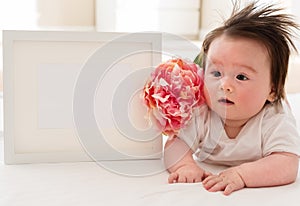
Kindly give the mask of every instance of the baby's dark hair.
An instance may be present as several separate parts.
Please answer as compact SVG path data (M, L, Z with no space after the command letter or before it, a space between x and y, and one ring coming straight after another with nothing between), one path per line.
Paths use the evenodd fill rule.
M273 5L256 6L258 1L254 1L244 8L240 10L237 2L234 3L234 8L230 18L223 23L223 25L213 30L206 36L202 45L202 51L194 61L199 64L205 70L206 57L210 46L213 40L224 34L233 37L239 37L253 39L263 44L267 49L271 62L271 77L272 89L274 93L274 104L281 104L281 100L285 98L285 93L284 88L288 67L291 50L297 51L297 50L292 40L295 29L298 30L299 26L294 20L293 16L281 12L285 9L281 8L277 8Z

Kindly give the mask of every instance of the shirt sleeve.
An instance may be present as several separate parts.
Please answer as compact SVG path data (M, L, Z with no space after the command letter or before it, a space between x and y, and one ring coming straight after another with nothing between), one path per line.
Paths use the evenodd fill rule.
M274 152L287 152L295 154L299 156L300 154L300 139L299 132L296 125L296 121L289 107L286 103L283 103L282 109L278 111L274 108L268 110L267 109L263 119L262 130L262 148L263 156L267 156Z
M208 109L207 105L201 105L203 106L198 107L193 110L193 114L191 119L187 127L181 129L179 133L178 138L179 138L185 142L192 150L194 152L198 149L199 145L207 131L208 113Z

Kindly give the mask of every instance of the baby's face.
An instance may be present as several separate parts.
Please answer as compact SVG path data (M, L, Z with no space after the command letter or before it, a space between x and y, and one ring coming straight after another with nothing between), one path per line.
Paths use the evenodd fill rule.
M271 88L272 88L270 75L271 67L270 59L266 48L260 43L254 40L243 38L234 38L224 35L222 35L214 40L211 44L208 51L204 78L205 80L205 96L209 107L219 115L226 121L237 121L241 123L245 123L262 109L266 101L266 100L273 101L272 97Z

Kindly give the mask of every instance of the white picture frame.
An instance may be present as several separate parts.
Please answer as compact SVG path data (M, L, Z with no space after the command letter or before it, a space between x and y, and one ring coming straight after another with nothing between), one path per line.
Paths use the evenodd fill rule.
M114 148L121 151L121 155L113 153L104 146L104 148L97 148L100 152L96 154L87 150L85 143L82 139L78 138L80 132L76 131L74 123L76 117L70 118L77 104L69 101L76 92L76 87L83 69L89 66L97 54L108 46L110 50L103 53L109 57L111 52L120 51L130 52L129 59L121 60L118 67L112 65L120 70L109 70L106 75L111 71L117 73L122 73L120 67L127 67L127 74L131 66L136 72L140 68L145 67L146 61L148 66L156 66L161 60L161 38L160 33L143 33L127 34L99 32L51 31L3 31L3 58L4 86L4 159L7 164L58 162L70 162L100 160L139 159L161 159L162 143L161 138L155 138L150 141L132 142L125 140L120 143L109 143ZM109 99L110 92L107 92L102 100ZM134 154L122 154L132 150ZM142 87L141 83L147 79L143 79L138 84ZM102 89L97 85L96 92ZM100 96L96 94L95 101Z

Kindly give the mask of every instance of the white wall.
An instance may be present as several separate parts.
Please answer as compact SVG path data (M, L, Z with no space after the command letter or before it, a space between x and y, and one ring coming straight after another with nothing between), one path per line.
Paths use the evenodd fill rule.
M230 15L233 7L232 0L201 0L201 6L200 33L200 39L204 39L203 38L209 31L218 26L222 23L224 19L227 19ZM294 15L298 15L300 7L300 1L298 0L258 0L259 4L268 4L273 3L280 4L284 7L289 11L291 11ZM241 2L241 6L245 5L249 2L251 2L254 0L242 0L244 1L239 1ZM300 16L299 19L300 21Z
M37 0L38 23L37 21L38 26L68 26L93 27L95 24L95 0Z
M90 27L95 25L95 0L0 0L0 29L29 29L34 28L39 26L43 27L48 26L61 26L59 27L68 26L78 26L83 27L85 26Z
M201 40L210 30L211 30L221 24L223 20L222 19L222 15L225 19L230 13L232 8L232 5L231 0L202 0L201 3L201 10L200 15L201 13L200 22L200 33L199 35Z
M200 4L201 0L127 0L96 0L96 27L97 31L106 31L129 32L152 31L157 31L170 33L180 35L194 39L198 38L199 29L200 11Z

